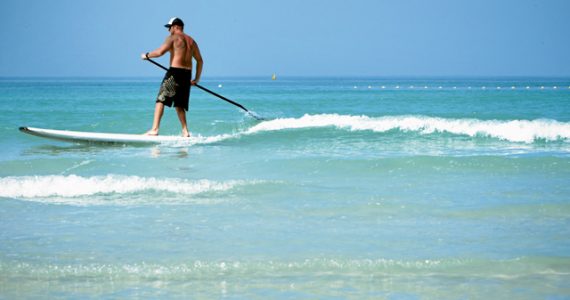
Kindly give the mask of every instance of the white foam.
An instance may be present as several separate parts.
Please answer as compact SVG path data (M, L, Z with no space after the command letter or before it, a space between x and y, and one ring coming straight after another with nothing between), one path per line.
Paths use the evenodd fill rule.
M385 132L392 130L399 130L405 132L416 132L422 134L447 133L474 137L478 136L495 138L511 142L532 143L539 140L550 141L570 141L570 122L563 122L547 119L525 120L500 120L454 119L412 115L377 117L331 114L322 114L312 115L307 114L298 118L280 118L262 122L248 129L228 134L209 136L194 135L190 142L183 142L173 145L186 146L201 144L210 144L264 132L296 129L334 127L340 129L354 131L362 131Z
M298 260L259 260L255 261L241 260L197 260L175 263L150 263L144 262L109 264L103 264L94 262L85 264L62 264L12 261L3 262L3 274L9 278L33 278L39 280L80 280L86 277L96 280L109 280L109 278L119 281L127 280L133 282L146 279L157 280L177 280L192 281L215 278L222 276L226 278L262 278L299 276L297 274L307 274L307 276L320 276L324 274L335 274L339 276L363 276L400 277L408 279L418 277L428 277L439 278L443 276L477 278L484 278L508 280L540 276L568 276L567 264L555 258L516 258L508 260L462 259L422 260L362 259L323 258Z
M197 135L193 137L193 142L190 144L209 144L218 142L229 139L234 138L238 136L238 134L223 134L221 135L209 136L205 136ZM185 145L187 144L183 144L181 145Z
M354 131L365 131L384 132L392 130L410 131L417 132L421 134L446 133L471 136L485 136L513 142L531 143L537 140L553 141L570 139L570 123L544 119L532 120L489 120L467 119L451 119L421 116L398 116L376 117L329 114L309 115L307 114L299 118L282 118L269 121L265 121L250 128L239 135L247 135L267 131L276 131L290 129L333 127Z
M239 186L257 184L262 181L250 181L234 180L221 182L206 180L198 180L194 181L175 178L160 179L151 177L113 175L85 177L74 175L65 176L59 175L50 175L46 176L17 176L0 178L0 197L23 199L45 198L42 202L76 204L80 204L81 201L74 201L73 198L85 198L85 196L111 195L124 197L128 193L155 192L181 194L185 197L210 192L223 192ZM90 205L97 204L105 204L104 198L100 203L89 202Z

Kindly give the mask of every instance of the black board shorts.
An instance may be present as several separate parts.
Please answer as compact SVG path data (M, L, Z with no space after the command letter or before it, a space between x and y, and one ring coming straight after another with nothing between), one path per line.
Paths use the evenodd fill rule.
M192 71L188 69L170 67L164 77L157 97L156 102L160 102L169 107L180 107L187 111L189 106L189 101Z

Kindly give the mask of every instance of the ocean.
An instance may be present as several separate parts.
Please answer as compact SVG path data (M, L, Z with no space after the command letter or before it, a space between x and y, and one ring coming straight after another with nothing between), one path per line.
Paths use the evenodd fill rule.
M570 78L385 78L283 77L273 81L268 78L205 78L201 84L247 107L265 120L255 120L236 107L198 89L192 88L188 121L192 137L185 143L151 145L77 144L39 138L18 132L20 126L83 131L141 134L151 128L154 104L161 78L0 78L0 299L220 299L570 299ZM180 125L173 109L165 109L160 135L180 135Z

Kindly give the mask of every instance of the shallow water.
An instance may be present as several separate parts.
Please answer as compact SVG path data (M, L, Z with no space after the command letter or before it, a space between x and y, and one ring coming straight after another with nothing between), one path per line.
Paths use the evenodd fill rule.
M76 144L48 140L19 133L18 126L88 131L142 133L150 127L159 78L11 79L0 79L1 144L0 180L0 298L246 298L353 298L357 299L570 298L567 284L570 274L570 186L570 81L566 79L521 78L446 79L332 78L295 78L273 81L257 78L212 78L202 83L268 119L259 123L228 103L193 89L188 119L193 136L188 143L147 146ZM178 135L180 128L172 108L166 111L160 134Z

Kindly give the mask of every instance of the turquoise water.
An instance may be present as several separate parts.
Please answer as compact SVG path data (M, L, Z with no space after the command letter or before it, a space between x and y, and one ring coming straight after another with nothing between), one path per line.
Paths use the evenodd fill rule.
M570 299L570 79L541 78L424 79L420 78L285 78L275 81L259 78L208 78L201 83L268 119L258 122L233 106L199 90L193 88L188 121L193 136L187 143L146 146L75 144L48 140L19 133L19 126L101 132L142 133L150 128L160 78L0 78L0 145L0 298L98 298L361 299ZM179 135L181 129L173 109L166 109L160 134Z

